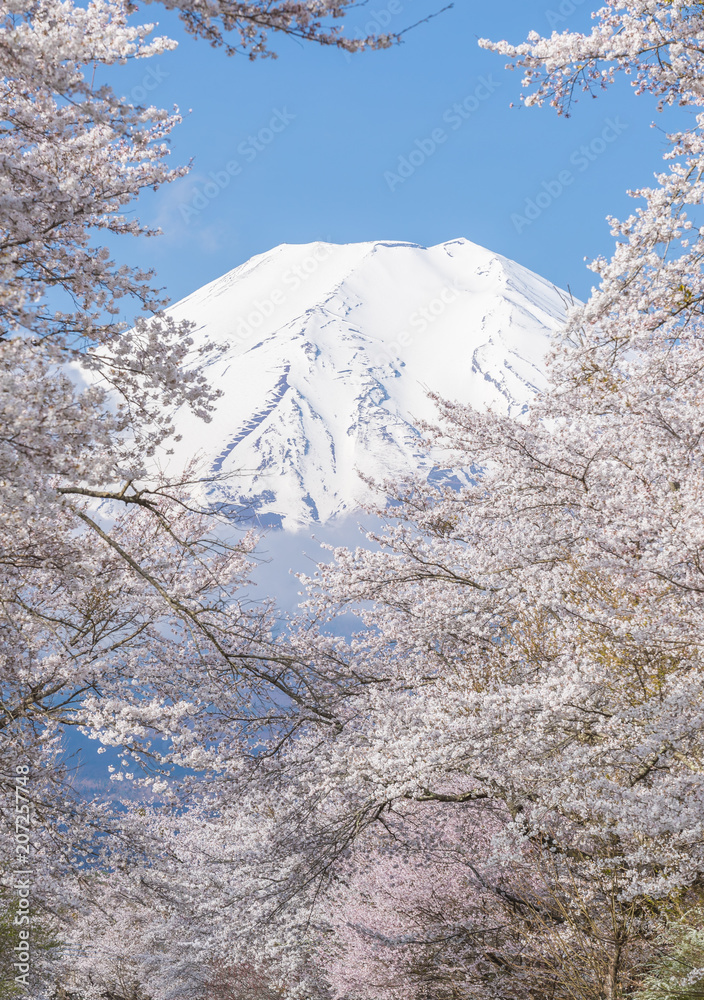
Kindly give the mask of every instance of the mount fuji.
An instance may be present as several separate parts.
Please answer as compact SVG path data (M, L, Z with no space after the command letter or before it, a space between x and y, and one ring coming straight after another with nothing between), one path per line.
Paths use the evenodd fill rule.
M171 473L197 456L203 477L218 477L208 489L208 498L241 514L251 512L258 524L293 529L334 520L370 498L370 490L357 473L380 479L422 470L431 475L436 461L421 448L417 421L435 416L427 390L476 406L520 413L543 382L542 365L552 334L564 321L568 296L525 268L462 238L428 248L405 242L284 245L257 256L185 298L169 310L176 319L195 323L194 338L212 340L219 348L207 371L212 383L223 391L209 425L181 410L174 419L180 438L164 462Z

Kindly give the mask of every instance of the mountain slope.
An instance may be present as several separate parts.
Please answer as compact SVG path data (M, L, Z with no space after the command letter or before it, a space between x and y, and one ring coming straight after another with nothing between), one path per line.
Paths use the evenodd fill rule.
M475 405L518 412L541 383L541 366L551 333L563 320L566 297L538 275L463 238L429 248L401 242L283 245L256 257L177 303L170 311L175 317L196 322L196 336L216 341L223 350L209 368L210 380L224 391L211 424L204 425L183 412L175 422L182 437L168 463L173 470L198 453L208 473L235 474L211 488L210 499L255 512L260 523L290 527L332 519L370 496L356 471L379 478L433 466L419 445L416 420L434 416L426 389Z

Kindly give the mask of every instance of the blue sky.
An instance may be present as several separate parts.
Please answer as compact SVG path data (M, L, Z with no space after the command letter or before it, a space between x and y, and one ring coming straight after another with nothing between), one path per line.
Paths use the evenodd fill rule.
M519 107L520 74L506 71L504 58L478 48L478 37L522 41L531 28L542 32L587 26L595 0L508 0L490 5L457 0L453 8L406 34L402 46L356 56L280 38L278 59L252 62L242 57L231 58L184 34L177 20L159 5L146 6L140 19L159 18L160 31L180 40L178 51L116 70L122 92L145 90L158 106L178 105L187 117L172 137L174 162L194 161L191 175L141 199L137 209L145 220L162 226L164 236L120 245L120 259L157 268L160 282L174 301L253 256L282 242L404 240L430 245L463 236L514 259L583 297L593 282L583 260L610 250L607 214L625 215L634 205L625 190L648 181L659 164L663 133L649 126L657 114L651 99L634 97L625 81L596 100L583 96L568 120L551 110ZM381 30L400 30L444 6L442 0L368 0L349 19L351 34L377 24ZM536 204L527 218L526 201Z
M520 75L506 71L503 58L478 48L478 37L523 41L529 31L586 27L597 0L505 0L492 4L456 0L454 8L408 33L403 44L391 50L355 56L279 38L277 60L232 59L185 35L177 19L156 3L140 11L140 20L159 18L161 31L179 39L178 51L116 69L110 78L117 89L164 107L179 106L186 118L173 135L173 162L194 164L189 176L141 199L137 209L145 221L162 226L161 238L128 241L115 248L123 261L157 269L160 283L175 301L250 258L282 242L403 240L430 245L463 236L520 262L581 297L587 295L593 278L583 261L611 249L607 214L624 215L634 207L625 190L648 182L661 159L662 133L649 127L656 114L652 100L634 97L623 82L597 100L582 98L568 120L550 110L519 107ZM369 26L396 32L441 8L445 0L368 0L349 22L353 34ZM276 568L276 590L286 604L295 604L296 580L285 586ZM298 543L282 536L278 548L289 547L279 558L299 565ZM526 201L541 201L534 219L526 221ZM95 777L114 756L110 751L87 775ZM271 588L273 576L262 570L263 591ZM349 542L359 540L350 527Z

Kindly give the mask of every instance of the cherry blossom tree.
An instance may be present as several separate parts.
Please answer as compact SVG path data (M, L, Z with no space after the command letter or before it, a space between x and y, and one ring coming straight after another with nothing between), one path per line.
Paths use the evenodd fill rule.
M702 887L702 708L701 371L702 234L690 216L702 202L702 4L626 2L597 11L593 32L532 36L524 46L483 43L513 58L525 71L528 104L550 103L567 114L581 85L586 91L607 86L619 70L633 77L637 93L655 95L660 109L675 105L692 109L692 128L670 134L669 166L652 187L632 192L642 203L627 220L610 220L617 243L613 258L593 263L601 283L585 306L574 307L549 365L549 388L521 421L438 400L443 424L427 433L458 466L480 468L475 486L459 491L412 483L394 491L396 523L376 538L380 552L339 552L335 568L321 570L322 601L367 602L361 616L380 638L366 647L399 688L409 692L423 718L375 724L398 737L387 750L375 739L373 755L388 767L411 766L420 745L440 764L438 776L471 777L474 794L502 802L512 815L510 826L535 853L534 879L559 858L563 920L572 937L552 954L557 986L573 994L612 997L639 984L649 946L663 939L662 925L683 908L698 908ZM537 938L523 925L525 954L550 937L542 926ZM383 964L390 949L377 946L377 960ZM415 791L432 798L432 785ZM472 969L465 962L457 983ZM469 994L481 985L470 977Z
M385 487L395 502L371 549L339 550L311 583L308 610L284 641L272 639L273 610L252 609L232 597L247 576L253 540L224 546L194 502L195 484L151 482L143 461L169 431L169 408L183 402L207 414L209 399L186 331L149 319L126 334L104 317L137 282L81 241L89 226L125 226L118 214L136 179L168 180L159 146L172 122L146 108L111 132L116 106L106 90L104 118L71 119L88 94L84 75L41 96L113 178L73 230L71 191L58 193L50 213L7 244L6 428L0 459L8 516L2 527L3 689L7 755L60 754L59 729L76 723L123 752L126 775L142 773L158 799L121 812L75 799L59 755L34 792L46 908L73 930L75 992L104 998L118 974L125 989L160 999L208 993L199 970L219 961L250 970L286 996L557 996L609 1000L646 984L651 952L673 919L694 919L702 893L702 494L701 235L689 215L701 203L702 4L627 0L596 12L594 30L493 46L525 67L529 103L551 102L566 113L579 87L606 87L621 69L641 94L692 109L692 129L672 132L667 165L629 219L611 222L617 242L613 258L594 262L601 283L586 305L574 307L549 364L547 389L520 421L437 399L442 421L425 432L451 466L476 469L474 483L461 489L414 480ZM147 42L111 9L91 5L75 15L70 45L107 45L90 59L130 58ZM7 28L36 47L52 27L49 18L8 14ZM49 40L40 64L72 73L81 61ZM188 25L200 35L232 29L216 5ZM360 632L346 641L326 627L350 608L361 620ZM54 288L65 291L79 307L47 313ZM309 4L289 4L287 26L298 30ZM93 373L88 388L69 377L66 361ZM109 405L97 376L118 387L123 402ZM69 850L58 815L71 816ZM8 194L8 233L19 227ZM165 773L175 763L185 768L177 783ZM28 109L23 142L33 151ZM24 91L6 105L10 122ZM151 292L136 295L152 310Z
M599 895L614 890L607 876L589 884L561 857L553 856L547 864L532 845L508 838L497 806L480 801L470 805L446 805L440 813L434 804L389 811L388 831L358 845L326 914L333 943L322 948L331 984L337 996L402 997L597 996L608 967L609 924L599 912Z
M250 59L261 57L276 57L276 53L269 47L269 37L272 33L281 34L327 46L333 46L348 52L385 48L400 38L403 33L392 35L374 35L352 38L345 35L343 29L333 22L343 19L360 4L358 0L282 0L275 4L259 0L231 3L220 0L212 0L207 4L195 3L190 0L161 0L168 9L176 10L189 33L205 39L213 45L224 47L228 55L247 54Z
M316 951L329 979L316 968L308 989L354 997L514 995L612 998L639 990L672 920L697 920L703 884L702 547L702 245L695 214L702 198L702 5L634 0L598 10L593 31L493 46L525 67L530 104L547 100L566 113L579 89L607 86L619 70L632 76L637 93L692 110L692 128L672 132L665 166L652 187L633 192L640 204L627 220L610 220L617 242L613 257L593 263L600 282L587 304L573 307L549 363L547 388L520 420L437 399L441 423L425 429L430 442L445 450L447 466L475 469L475 482L461 489L416 480L384 486L394 502L371 549L339 550L312 582L308 614L291 641L320 677L338 678L332 720L303 717L294 738L271 740L233 807L217 789L217 851L193 830L182 841L215 898L231 900L260 955L276 949L284 966L307 968ZM325 626L350 609L364 626L349 642L331 637ZM472 830L472 816L482 802L500 822L489 834ZM424 843L412 838L420 808L430 831ZM472 856L474 891L467 892L467 853ZM504 931L483 947L477 941L497 926ZM226 880L216 868L216 857L229 859ZM458 811L464 834L448 829ZM451 947L438 944L457 931Z
M130 841L124 803L92 797L66 751L65 733L74 728L119 750L125 767L112 776L167 798L169 768L218 768L224 753L252 752L260 729L311 699L293 657L271 635L273 609L239 599L252 563L253 536L226 542L197 472L175 483L161 477L153 459L158 448L168 447L174 409L186 405L206 421L214 398L202 368L210 348L194 348L188 324L175 324L162 310L166 303L149 274L117 263L102 244L106 236L156 236L131 213L137 195L180 177L185 170L168 166L168 139L179 115L135 105L104 84L105 68L157 56L177 43L154 35L154 25L135 23L138 5L120 1L7 0L0 12L0 501L0 813L4 884L13 899L15 869L32 866L32 903L55 928L72 923L82 911L80 899L97 901L98 872L117 871L152 850L135 827ZM346 0L273 4L255 0L238 4L178 4L188 30L232 51L273 55L268 36L277 32L352 51L391 44L388 38L344 40L335 24L352 5ZM15 796L21 779L21 809L29 808L33 830L31 863L16 853ZM38 997L51 980L50 966L36 953L29 986ZM130 308L136 320L121 321Z

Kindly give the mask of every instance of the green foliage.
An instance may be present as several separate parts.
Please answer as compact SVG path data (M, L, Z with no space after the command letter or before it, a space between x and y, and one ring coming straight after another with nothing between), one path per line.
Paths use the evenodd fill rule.
M642 988L637 994L637 1000L704 1000L704 926L704 913L699 913L696 925L689 921L680 921L670 926L666 940L658 943L658 950L664 955L653 967Z
M13 965L17 957L16 947L20 944L20 928L14 921L18 911L12 894L6 889L0 887L0 1000L11 1000L15 997L27 997L27 990L15 981L17 971ZM47 918L30 909L30 945L33 958L37 961L41 955L43 960L59 947L59 943L55 938L50 922Z
M20 985L16 984L14 979L16 971L13 967L13 963L15 956L15 946L19 944L18 928L13 923L14 913L7 905L7 901L0 898L0 997L4 999L27 994Z

